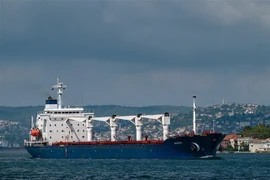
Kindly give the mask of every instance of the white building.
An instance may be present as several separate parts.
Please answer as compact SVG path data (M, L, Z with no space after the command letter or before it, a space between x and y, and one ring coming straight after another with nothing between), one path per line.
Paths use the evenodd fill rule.
M261 152L269 152L270 154L270 140L269 138L266 140L261 142L255 143L251 143L249 144L249 148L250 152L254 153Z

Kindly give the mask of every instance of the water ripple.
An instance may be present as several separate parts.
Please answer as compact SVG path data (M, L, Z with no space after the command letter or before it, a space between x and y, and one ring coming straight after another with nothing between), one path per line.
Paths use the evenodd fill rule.
M34 180L64 180L68 179L81 180L102 180L106 179L115 180L134 180L138 179L143 180L172 180L176 179L191 180L232 180L236 179L243 180L265 180L270 179L269 169L270 159L270 154L218 154L222 158L211 160L136 160L92 160L88 159L72 160L68 160L64 159L60 160L52 159L32 159L27 152L23 150L20 151L0 151L0 179L7 180L31 179Z

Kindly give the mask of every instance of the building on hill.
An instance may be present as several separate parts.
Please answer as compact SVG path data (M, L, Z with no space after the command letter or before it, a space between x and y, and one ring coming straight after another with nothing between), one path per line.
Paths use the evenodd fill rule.
M265 140L260 140L260 142L253 142L249 144L249 151L253 153L270 153L270 138L269 138Z
M235 144L238 142L236 142L238 138L242 137L241 136L236 134L229 134L228 136L227 134L221 143L221 147L224 149L226 149L229 145L233 147L234 148L235 148Z
M227 147L230 146L234 149L240 151L249 151L253 153L260 152L270 152L270 138L266 139L267 140L259 139L255 139L248 137L241 137L241 135L233 134L228 134L221 143L222 150L223 149L229 148Z
M253 140L252 138L246 137L239 137L241 138L237 138L236 142L237 140L237 146L236 144L238 151L245 150L243 151L247 151L249 150L249 146L250 142L254 141Z

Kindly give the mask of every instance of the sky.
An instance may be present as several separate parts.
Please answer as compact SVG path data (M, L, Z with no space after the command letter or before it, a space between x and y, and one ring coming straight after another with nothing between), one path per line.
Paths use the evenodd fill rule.
M79 0L0 0L0 106L28 106L43 105L48 95L56 97L56 91L51 91L51 86L55 84L57 76L67 87L63 97L63 105L102 105L113 104L125 106L176 105L192 106L192 95L197 95L197 106L208 106L222 103L223 99L227 102L250 103L270 105L270 1L239 1L214 0L210 1L190 0Z

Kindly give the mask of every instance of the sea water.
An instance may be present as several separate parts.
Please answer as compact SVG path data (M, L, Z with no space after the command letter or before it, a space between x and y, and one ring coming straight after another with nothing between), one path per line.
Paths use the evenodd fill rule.
M0 180L30 179L33 180L37 179L44 180L82 179L80 180L88 179L99 180L108 179L112 180L117 179L135 180L136 179L174 180L217 180L228 179L232 180L236 179L249 180L270 180L270 154L252 154L248 153L228 154L217 154L219 158L213 159L179 160L138 160L134 159L128 160L102 160L80 159L75 160L63 159L37 159L31 158L29 154L24 150L15 150L9 151L5 150L0 152Z

